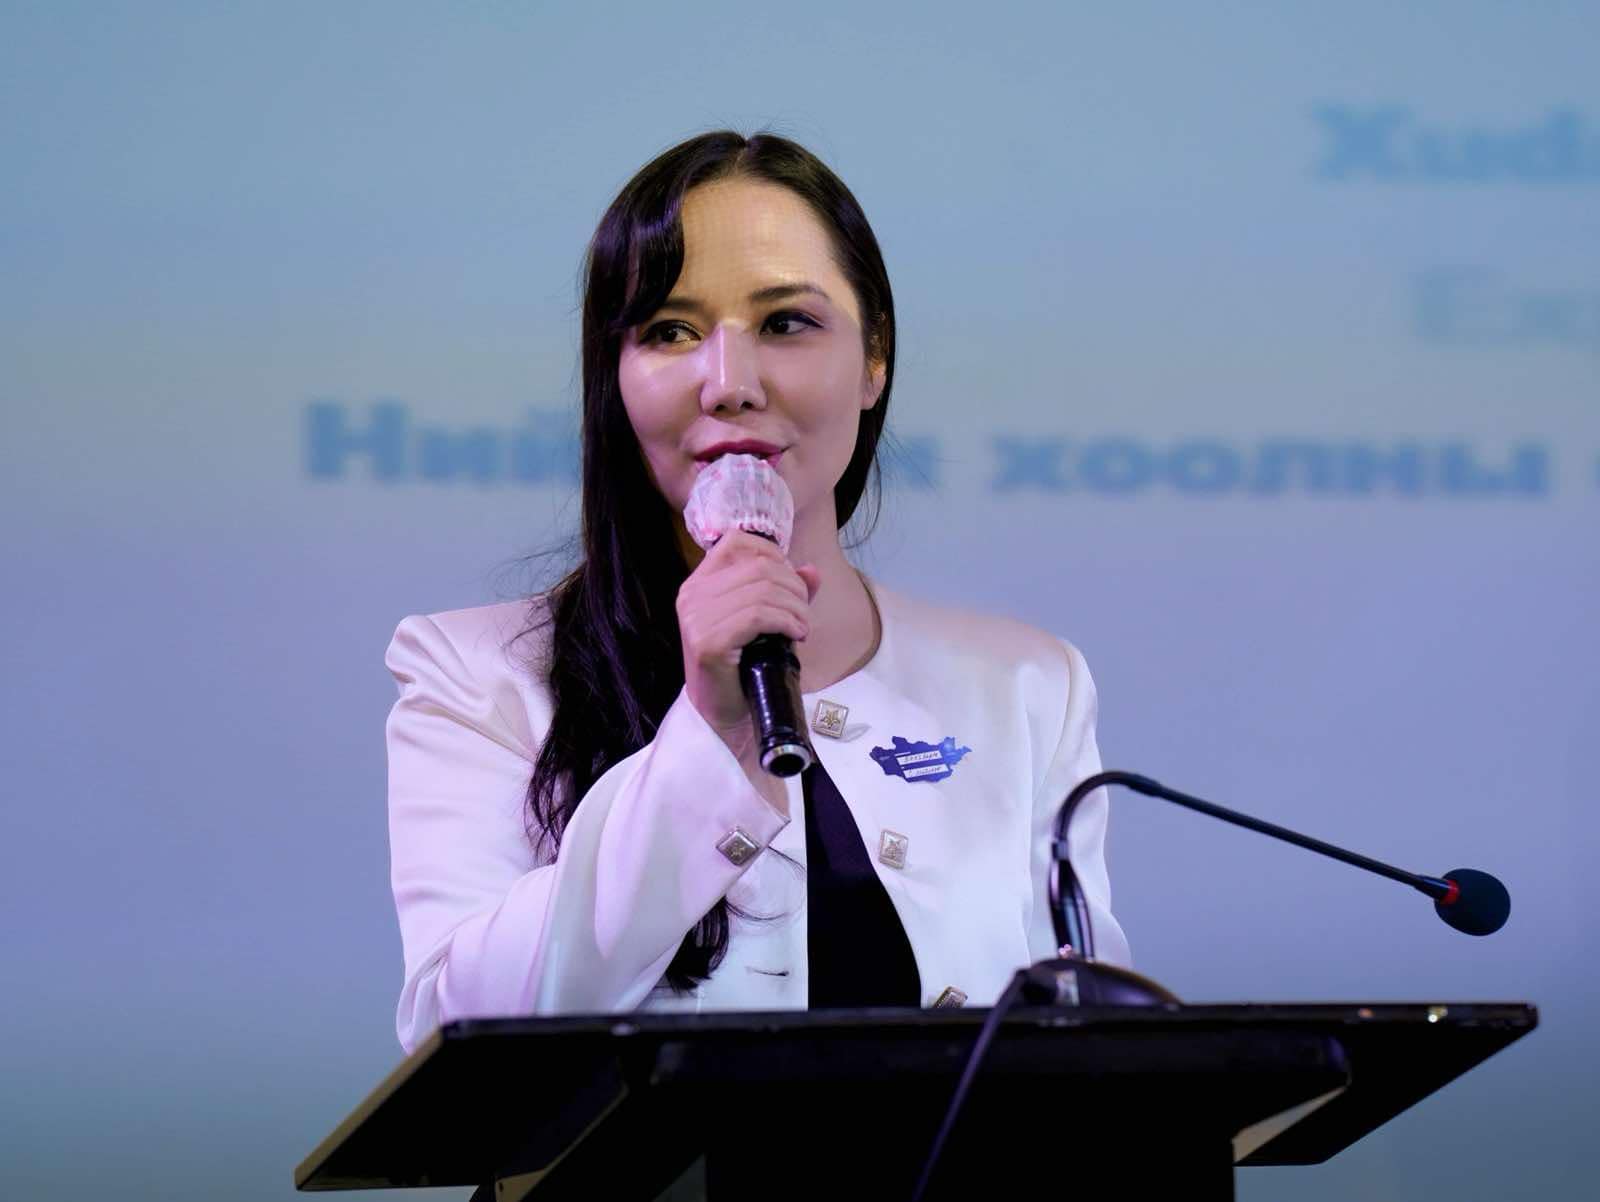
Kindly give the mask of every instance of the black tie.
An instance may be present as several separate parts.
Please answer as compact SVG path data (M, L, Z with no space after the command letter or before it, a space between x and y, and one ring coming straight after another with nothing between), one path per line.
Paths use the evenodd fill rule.
M807 857L809 1009L876 1006L920 1006L920 976L910 944L891 901L872 864L850 811L819 760L803 773Z

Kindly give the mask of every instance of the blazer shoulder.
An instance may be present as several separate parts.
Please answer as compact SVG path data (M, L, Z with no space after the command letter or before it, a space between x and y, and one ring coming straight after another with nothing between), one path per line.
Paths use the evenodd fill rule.
M452 640L463 655L473 658L486 657L497 663L507 655L527 658L542 655L549 645L550 606L545 595L474 607L443 611L425 616Z
M540 657L549 645L549 606L547 598L542 594L534 597L467 608L408 615L397 625L392 645L407 636L442 640L469 665L496 668L500 660L508 656L530 659Z
M926 650L935 649L965 665L986 664L1003 670L1033 667L1060 676L1064 684L1083 659L1075 644L1063 637L1014 618L911 597L877 587L878 596L891 604L898 639Z
M401 689L403 703L409 694L426 704L447 703L450 708L471 711L488 728L497 728L497 736L531 757L549 726L552 710L547 683L547 653L550 642L549 605L544 594L520 600L407 616L398 623L385 654L385 663Z

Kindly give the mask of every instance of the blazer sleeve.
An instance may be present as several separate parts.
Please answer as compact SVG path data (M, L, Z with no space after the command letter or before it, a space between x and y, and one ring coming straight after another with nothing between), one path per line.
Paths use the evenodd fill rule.
M764 849L789 821L754 789L737 760L681 691L649 744L611 768L588 791L563 833L558 856L536 853L523 802L542 734L508 720L509 700L518 695L503 656L493 660L455 641L435 617L411 616L399 623L384 659L400 690L386 725L391 879L403 944L405 975L396 1018L398 1039L408 1055L436 1026L459 1018L632 1010L657 984L686 933L759 857L735 867L716 846L735 827Z
M1051 851L1055 816L1066 795L1082 780L1103 770L1095 734L1098 711L1096 687L1082 653L1070 643L1060 639L1067 658L1067 687L1065 713L1054 753L1044 775L1033 805L1032 884L1033 909L1029 924L1029 947L1036 960L1056 956L1057 946L1048 900L1048 881L1054 868ZM1112 912L1105 848L1109 803L1104 785L1085 798L1075 810L1068 832L1070 858L1088 907L1097 958L1131 968L1131 955L1126 935Z

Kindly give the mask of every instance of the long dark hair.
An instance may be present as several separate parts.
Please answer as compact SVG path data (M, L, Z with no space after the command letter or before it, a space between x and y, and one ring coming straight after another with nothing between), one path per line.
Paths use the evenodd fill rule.
M842 530L870 491L866 531L876 522L882 499L877 455L892 387L895 358L895 322L890 284L876 239L855 197L822 161L793 141L763 131L749 137L724 129L691 138L653 159L626 184L604 214L587 249L582 320L581 561L548 594L532 598L525 635L552 625L548 649L534 670L546 673L554 713L526 791L528 836L555 854L566 825L590 787L609 768L647 744L685 683L675 598L688 573L668 504L651 483L623 401L617 369L623 335L661 307L680 274L684 253L681 212L686 193L694 186L735 177L781 184L803 199L829 232L834 259L857 297L866 359L885 365L885 382L874 407L862 411L853 455L834 491L837 524ZM730 905L724 897L687 932L664 977L673 988L685 992L709 976L727 952Z

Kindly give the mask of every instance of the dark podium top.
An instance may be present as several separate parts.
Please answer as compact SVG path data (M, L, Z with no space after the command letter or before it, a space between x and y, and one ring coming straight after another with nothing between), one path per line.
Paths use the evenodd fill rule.
M458 1021L433 1032L296 1169L295 1184L303 1190L469 1185L545 1171L531 1197L652 1197L709 1148L739 1146L757 1151L775 1179L836 1171L841 1190L860 1185L858 1165L878 1165L883 1196L908 1195L987 1010L969 1008L619 1015ZM1013 1186L1038 1180L1041 1163L1080 1188L1083 1160L1134 1167L1192 1162L1228 1185L1203 1196L1231 1197L1232 1165L1320 1163L1532 1029L1538 1021L1534 1006L1518 1003L1174 1005L1148 1008L1019 1008L1005 1018L942 1160L955 1173L998 1172Z

